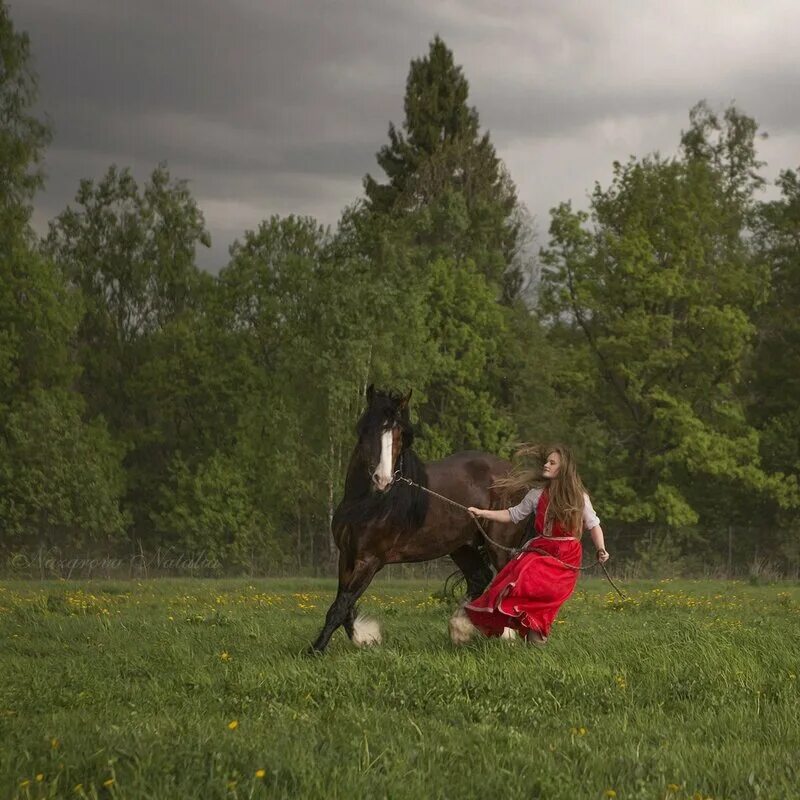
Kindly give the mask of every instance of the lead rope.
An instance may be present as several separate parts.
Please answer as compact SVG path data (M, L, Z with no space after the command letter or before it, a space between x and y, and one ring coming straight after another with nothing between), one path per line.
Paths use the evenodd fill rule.
M607 579L611 585L624 600L626 596L613 581L603 563L599 562L585 566L575 566L568 563L540 548L523 546L516 548L505 546L492 539L485 530L476 516L469 512L468 508L453 500L413 481L401 474L399 469L394 474L393 481L406 483L440 499L466 512L473 520L484 538L493 546L515 556L524 552L533 552L553 558L565 567L576 571L580 571L592 569L599 565L602 569Z

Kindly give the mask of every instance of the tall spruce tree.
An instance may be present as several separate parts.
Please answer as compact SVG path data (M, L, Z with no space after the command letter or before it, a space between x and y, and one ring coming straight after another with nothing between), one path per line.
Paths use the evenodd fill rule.
M406 87L404 133L398 132L393 122L389 126L390 145L383 145L377 155L377 160L389 179L389 184L378 184L369 174L365 178L365 191L374 210L383 213L411 208L430 200L432 194L421 191L417 195L411 190L411 181L430 158L449 146L464 142L483 147L483 153L494 155L487 134L479 142L479 121L476 109L467 107L468 83L460 67L454 64L452 53L438 36L431 42L428 57L412 60ZM442 177L456 185L464 176L454 172ZM431 191L439 187L424 187Z
M437 34L430 44L428 56L412 60L404 99L405 117L401 132L390 122L388 135L390 142L379 150L376 160L389 179L385 184L379 183L370 175L365 176L364 185L370 209L375 214L400 216L419 211L428 212L435 218L438 207L461 203L466 213L468 223L457 230L443 229L433 222L417 230L418 241L433 249L436 257L472 258L490 283L501 288L508 301L517 295L522 279L515 265L520 227L515 187L496 153L488 132L480 133L478 111L467 105L469 86L460 66L455 65L452 52Z
M389 125L389 141L376 156L389 181L381 184L370 175L365 176L365 229L370 235L364 251L375 266L374 279L386 286L385 296L394 298L391 310L380 321L389 338L377 342L371 358L375 377L397 374L397 383L408 386L414 378L414 407L421 425L420 451L427 457L439 457L460 449L475 447L504 452L516 435L502 397L510 395L504 382L513 372L504 361L508 348L510 306L518 296L521 283L518 259L522 210L517 202L516 191L486 132L481 134L477 109L468 105L469 84L441 37L434 37L426 56L412 60L407 80L403 129ZM406 351L416 353L416 365L400 373L397 365L407 362Z

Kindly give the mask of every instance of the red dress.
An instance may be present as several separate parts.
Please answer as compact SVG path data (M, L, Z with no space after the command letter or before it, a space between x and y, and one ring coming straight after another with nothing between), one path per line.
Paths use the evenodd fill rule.
M531 628L546 638L561 606L573 592L579 571L564 565L581 566L582 549L579 539L564 528L558 520L553 521L551 535L543 536L545 517L549 500L546 489L539 498L535 516L535 529L538 535L526 543L526 547L544 551L555 557L539 552L522 552L503 567L483 594L465 605L465 610L473 624L488 636L499 636L506 627L516 629L523 637Z

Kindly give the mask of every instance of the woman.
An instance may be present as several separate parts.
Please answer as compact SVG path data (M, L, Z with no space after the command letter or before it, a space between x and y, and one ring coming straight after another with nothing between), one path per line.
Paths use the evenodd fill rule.
M542 645L546 642L553 622L561 606L573 592L582 558L581 535L584 529L589 530L600 564L608 560L602 528L576 470L575 462L568 447L556 446L543 450L536 446L527 446L518 451L517 456L536 455L542 470L515 471L496 485L513 493L537 478L542 485L531 488L519 504L507 509L493 510L470 507L469 512L479 518L516 524L533 514L535 534L525 545L523 551L504 566L483 594L460 609L450 622L452 641L458 644L468 640L475 627L489 636L506 635L506 628L517 630L529 643Z

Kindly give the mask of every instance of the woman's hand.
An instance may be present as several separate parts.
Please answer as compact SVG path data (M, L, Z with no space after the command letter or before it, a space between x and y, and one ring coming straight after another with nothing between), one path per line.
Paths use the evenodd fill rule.
M482 518L491 521L506 523L510 522L511 518L508 509L498 509L494 510L490 509L483 509L472 506L467 508L468 513L474 518Z
M604 549L597 549L597 559L599 563L604 564L610 557L609 553Z

